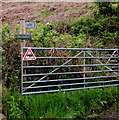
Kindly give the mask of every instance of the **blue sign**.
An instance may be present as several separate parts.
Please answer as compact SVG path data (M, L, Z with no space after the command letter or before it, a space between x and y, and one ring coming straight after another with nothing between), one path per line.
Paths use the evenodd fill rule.
M36 26L36 22L26 22L26 28L35 28Z
M32 39L31 35L29 34L15 34L15 39Z

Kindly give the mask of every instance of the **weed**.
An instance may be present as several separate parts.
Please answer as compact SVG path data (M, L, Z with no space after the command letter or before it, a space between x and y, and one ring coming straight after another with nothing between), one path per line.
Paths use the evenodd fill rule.
M117 92L116 88L112 87L111 88L97 89L82 90L78 91L63 92L53 93L54 94L49 93L36 95L32 95L22 96L18 94L13 93L12 96L8 96L6 100L7 101L8 115L9 118L22 118L26 119L31 118L74 118L78 117L83 119L87 119L92 117L98 117L98 114L104 109L108 109L109 103L112 107L113 104L119 102L117 101L118 99ZM116 100L115 102L113 101Z

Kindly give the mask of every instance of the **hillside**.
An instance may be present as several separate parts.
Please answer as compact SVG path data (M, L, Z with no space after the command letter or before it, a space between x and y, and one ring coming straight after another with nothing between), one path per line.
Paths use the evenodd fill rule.
M75 19L81 17L83 17L90 14L91 10L90 9L90 5L91 7L92 3L82 3L78 2L70 3L72 2L66 3L60 3L62 2L56 3L43 3L38 2L34 3L30 2L3 2L2 5L2 14L0 15L1 21L2 19L3 24L7 23L13 26L19 23L19 21L20 17L25 16L27 22L28 21L33 21L45 23L49 22L53 22L58 20Z

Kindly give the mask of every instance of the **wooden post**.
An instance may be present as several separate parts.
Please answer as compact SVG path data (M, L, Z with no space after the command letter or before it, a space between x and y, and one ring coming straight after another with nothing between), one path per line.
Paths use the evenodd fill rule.
M21 17L20 20L20 34L25 34L26 33L25 24L25 17ZM23 41L23 47L27 46L26 45L26 43L24 39Z
M24 64L22 58L23 60L23 48L22 47L25 47L26 45L26 41L24 39L21 43L21 60L22 60L21 63L21 92L23 88L23 79L24 81L23 76L23 66ZM25 34L26 33L25 26L25 17L21 17L20 20L20 34ZM26 71L25 72L26 74Z

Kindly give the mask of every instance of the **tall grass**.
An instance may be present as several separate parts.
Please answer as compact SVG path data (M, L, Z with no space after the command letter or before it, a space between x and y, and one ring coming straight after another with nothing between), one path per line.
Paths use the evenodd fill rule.
M117 104L119 99L119 95L117 93L117 87L112 87L108 88L104 88L84 90L75 91L65 92L51 93L43 94L27 95L23 96L19 94L15 93L11 93L11 95L7 96L6 99L8 114L8 118L10 119L17 118L21 118L25 120L26 120L29 118L35 119L36 118L75 118L88 119L91 117L98 117L98 115L103 109L107 109L114 104Z

